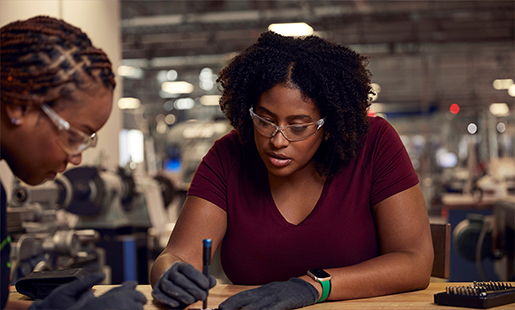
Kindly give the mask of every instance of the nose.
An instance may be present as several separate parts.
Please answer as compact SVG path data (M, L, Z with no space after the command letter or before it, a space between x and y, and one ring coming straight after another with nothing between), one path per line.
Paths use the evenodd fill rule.
M284 134L282 130L277 130L275 134L270 138L270 141L274 147L278 149L284 147L286 147L289 143L289 142Z
M75 165L79 165L81 163L82 159L82 155L80 152L79 154L73 155L69 155L68 160L71 164Z

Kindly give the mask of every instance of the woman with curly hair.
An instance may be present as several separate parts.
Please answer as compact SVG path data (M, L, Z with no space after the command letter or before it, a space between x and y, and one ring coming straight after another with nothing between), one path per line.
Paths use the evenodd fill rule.
M0 124L1 159L6 161L15 176L30 185L37 185L65 170L68 163L78 165L82 161L81 153L88 148L95 146L98 138L96 133L106 122L111 112L115 83L111 62L102 50L94 47L87 35L77 28L61 20L45 16L38 16L27 20L14 22L0 28L1 39L0 58L1 119ZM26 301L8 301L10 270L10 237L7 230L6 217L6 193L0 183L1 201L0 219L1 245L0 274L1 278L0 309L142 309L147 300L142 293L135 290L137 282L127 282L99 297L95 297L90 288L104 279L104 274L96 273L60 286L43 299L38 299L31 303Z
M235 129L216 142L198 167L179 218L167 246L153 265L151 276L154 298L176 309L205 298L205 291L215 284L215 279L202 276L202 239L212 239L214 249L220 245L221 262L227 277L235 284L262 286L232 296L220 305L220 309L287 309L303 307L327 300L339 300L368 297L424 288L429 284L433 255L428 215L417 177L399 136L386 120L367 116L371 91L370 73L366 68L367 58L343 46L331 43L318 37L290 38L267 31L252 45L235 58L221 72L218 81L222 88L221 109Z

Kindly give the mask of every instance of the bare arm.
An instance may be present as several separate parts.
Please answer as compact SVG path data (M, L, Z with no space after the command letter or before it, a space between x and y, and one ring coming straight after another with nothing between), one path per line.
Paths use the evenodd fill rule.
M5 306L5 309L20 310L24 310L28 309L32 302L27 301L9 300L8 300Z
M328 300L342 300L383 295L424 288L428 286L433 262L433 252L429 221L424 199L420 187L417 185L384 200L373 207L381 249L381 255L375 258L353 266L326 270L332 277L332 288ZM320 284L314 281L307 276L300 277L313 284L321 293L322 289Z
M225 235L227 224L226 212L212 203L204 199L193 196L187 196L177 222L166 247L153 264L150 275L150 282L152 286L156 283L164 271L176 261L181 261L189 263L199 270L202 271L202 239L212 239L212 248L216 249ZM216 252L213 250L212 255Z

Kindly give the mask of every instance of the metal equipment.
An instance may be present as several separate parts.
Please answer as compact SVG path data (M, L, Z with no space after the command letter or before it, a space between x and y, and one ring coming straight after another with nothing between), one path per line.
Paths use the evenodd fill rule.
M17 182L13 190L13 194L8 209L8 229L14 238L12 259L15 264L15 278L20 278L35 270L45 270L66 269L74 267L86 267L93 271L102 271L108 274L108 283L120 283L127 280L136 280L141 284L148 284L148 229L154 227L163 227L167 220L163 198L165 194L169 202L173 195L173 185L157 178L143 176L135 178L130 170L120 168L115 173L99 167L84 166L68 170L56 180L32 187Z
M494 261L494 270L496 275L500 281L512 281L515 277L515 198L512 196L508 196L498 200L494 205L493 215L472 214L468 214L467 218L459 223L453 231L453 240L457 251L460 256L471 262L474 262L482 280L492 280L493 275L487 275L483 266L483 261L487 259Z
M71 186L67 178L59 178L52 182L48 182L40 186L32 187L17 182L13 190L12 198L7 209L7 217L8 229L13 237L11 256L13 262L12 283L16 283L20 279L35 271L65 269L81 267L85 267L93 271L104 271L105 265L105 254L104 250L95 246L100 239L100 233L90 229L75 230L70 225L69 219L64 210L68 207L71 200Z

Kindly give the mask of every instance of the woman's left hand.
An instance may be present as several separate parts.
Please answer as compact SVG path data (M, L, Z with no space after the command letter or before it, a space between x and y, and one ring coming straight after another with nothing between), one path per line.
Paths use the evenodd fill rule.
M319 294L315 287L309 283L299 278L292 278L287 281L281 282L273 282L254 289L247 290L239 293L229 298L219 305L219 309L238 309L242 308L249 309L291 309L300 308L314 304L319 300Z

